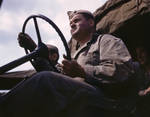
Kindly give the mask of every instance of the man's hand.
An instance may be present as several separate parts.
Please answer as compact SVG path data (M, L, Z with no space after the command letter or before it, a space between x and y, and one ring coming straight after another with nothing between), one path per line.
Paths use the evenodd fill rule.
M65 59L65 60L62 61L63 66L62 64L63 72L67 75L73 77L78 77L85 78L85 72L83 68L80 66L82 65L80 65L74 60L70 61Z
M28 49L31 51L33 51L36 47L37 46L33 40L32 40L30 36L24 33L19 33L18 38L18 42L21 47Z
M148 88L139 92L140 97L141 96L145 96L150 94L150 87L148 87Z

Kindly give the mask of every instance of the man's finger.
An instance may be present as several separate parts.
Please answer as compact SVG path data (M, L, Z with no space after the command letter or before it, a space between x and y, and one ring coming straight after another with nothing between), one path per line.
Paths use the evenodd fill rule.
M70 66L70 61L66 60L63 60L62 63L64 66L68 66L66 65Z
M68 60L68 57L67 56L63 54L63 58Z

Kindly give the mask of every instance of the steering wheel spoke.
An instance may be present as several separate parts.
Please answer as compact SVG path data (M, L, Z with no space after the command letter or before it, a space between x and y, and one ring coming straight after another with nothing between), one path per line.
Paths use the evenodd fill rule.
M25 33L25 29L28 21L31 19L33 19L35 28L38 41L38 45L37 48L38 46L37 50L38 49L44 46L45 45L46 46L42 41L39 28L37 20L37 18L39 18L46 21L47 22L53 27L60 37L60 38L62 41L66 51L66 58L67 56L68 60L71 60L70 51L68 45L64 36L60 30L54 22L47 17L43 15L32 15L28 17L25 21L23 25L22 32ZM30 61L33 66L34 66L33 59L30 60ZM29 50L25 49L26 54L30 53L29 52ZM45 56L47 55L42 55ZM45 53L44 51L43 53Z
M38 40L38 46L40 42L41 44L42 42L39 29L38 24L36 18L37 17L33 17L33 19L35 27Z

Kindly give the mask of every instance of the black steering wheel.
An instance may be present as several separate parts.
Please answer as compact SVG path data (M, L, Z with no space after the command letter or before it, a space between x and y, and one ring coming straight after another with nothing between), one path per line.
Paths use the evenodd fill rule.
M70 51L67 44L66 40L64 36L57 26L56 27L55 23L50 20L50 19L43 15L32 15L28 17L25 21L23 25L22 32L25 33L25 29L27 22L31 19L35 20L34 21L36 31L38 39L38 48L33 51L34 52L29 53L27 49L25 49L26 53L26 55L11 62L0 67L0 74L2 74L22 64L28 61L31 61L31 63L33 66L34 67L35 67L33 63L32 64L32 59L35 59L37 57L46 57L49 55L44 53L46 53L45 50L48 51L47 46L43 43L41 39L39 30L37 22L37 19L35 18L40 18L44 20L50 24L56 31L60 37L62 41L66 51L66 59L71 60Z
M60 30L54 22L45 16L43 15L32 15L28 17L25 21L22 28L22 32L25 33L25 29L28 21L31 19L33 19L35 27L38 40L38 44L37 48L38 46L37 50L41 48L43 46L45 46L46 47L44 43L42 42L39 29L37 21L37 17L38 18L45 20L47 22L53 27L60 37L62 41L65 48L66 54L67 59L70 60L71 60L70 51L67 44L66 40L64 36ZM27 49L25 49L26 54L30 53L29 52L29 50ZM30 61L33 66L34 66L32 59Z

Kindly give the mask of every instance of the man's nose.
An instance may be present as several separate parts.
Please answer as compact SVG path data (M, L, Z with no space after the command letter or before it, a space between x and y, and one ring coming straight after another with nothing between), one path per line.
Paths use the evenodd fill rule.
M75 23L71 23L70 25L72 29L73 28L75 27Z

